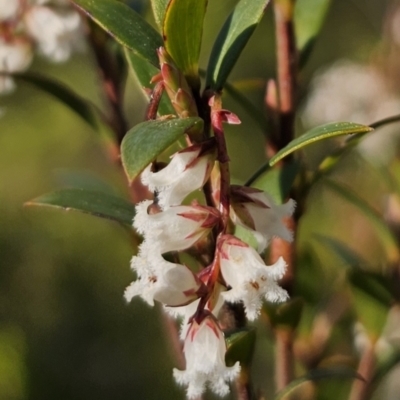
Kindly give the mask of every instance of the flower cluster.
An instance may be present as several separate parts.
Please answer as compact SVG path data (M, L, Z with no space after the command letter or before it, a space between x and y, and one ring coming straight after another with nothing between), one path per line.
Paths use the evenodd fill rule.
M8 74L23 72L31 65L35 51L54 62L62 62L67 60L74 49L83 45L82 38L83 26L82 19L77 11L71 8L70 3L65 0L0 0L0 94L8 93L14 89L14 82Z
M282 257L272 265L266 265L259 254L265 249L270 238L278 236L288 241L292 240L292 234L284 225L283 218L290 216L295 208L293 199L279 206L264 192L246 187L230 186L230 210L228 214L233 223L242 225L253 233L258 243L258 250L231 234L224 224L221 210L211 206L200 205L196 200L189 205L181 205L188 195L201 188L209 178L218 156L216 141L212 139L201 144L192 145L176 153L168 165L160 170L154 170L157 165L149 165L142 174L142 181L154 194L154 201L146 200L138 204L133 224L136 229L144 238L137 255L132 258L131 266L138 278L126 289L125 297L129 302L134 296L139 296L152 306L155 300L161 302L170 314L183 319L181 334L186 362L185 371L174 370L174 377L179 384L187 386L187 397L192 400L202 394L207 384L217 394L223 396L229 392L228 383L238 376L240 369L239 362L230 367L225 364L226 345L223 333L217 319L218 313L224 301L235 303L242 302L248 319L253 320L259 316L263 299L273 302L286 301L288 293L276 283L285 274L286 264ZM179 262L179 252L192 250L192 254L198 254L212 242L212 262L196 272Z

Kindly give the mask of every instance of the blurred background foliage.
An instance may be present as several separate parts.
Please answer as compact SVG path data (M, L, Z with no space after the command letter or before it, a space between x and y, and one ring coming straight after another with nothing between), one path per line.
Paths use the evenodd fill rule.
M112 186L115 191L128 198L128 189L121 168L111 160L102 139L66 107L28 83L18 82L18 90L12 95L0 98L0 228L0 400L183 399L185 394L173 383L171 367L177 364L165 333L166 322L158 307L151 309L138 299L127 305L122 298L123 291L133 278L128 263L134 251L131 236L117 224L86 215L47 209L23 208L24 202L59 187ZM311 176L316 176L315 183L305 204L305 213L300 222L296 292L305 302L294 350L299 361L296 372L300 376L308 368L335 363L357 368L360 351L371 341L381 340L380 360L400 343L400 320L396 306L389 312L393 296L386 302L347 284L349 273L353 282L358 282L359 276L353 271L363 271L389 278L398 270L400 164L398 143L400 125L393 124L368 135L327 172L316 172L320 162L342 143L338 139L311 146L304 152ZM305 105L318 93L318 82L313 79L345 58L356 70L373 68L384 81L381 91L365 92L363 84L350 90L360 95L350 98L342 93L356 79L339 72L331 81L336 92L323 91L319 96L327 109L345 103L343 119L360 118L352 122L373 123L376 114L357 114L357 109L400 98L400 43L395 44L389 26L398 2L386 0L333 0L311 57L301 73L300 111L297 122L299 133L313 126L313 112ZM275 74L274 34L271 9L269 9L230 76L230 80L263 113L265 82ZM264 131L228 93L223 105L240 116L243 125L227 128L234 182L244 183L266 160ZM33 69L54 77L104 109L105 104L92 54L88 50L60 66L37 59ZM252 367L255 386L269 398L273 395L273 334L266 316L257 325L257 344ZM205 67L215 37L235 1L209 0L200 65ZM351 380L319 381L316 386L304 384L300 398L336 399L347 398ZM144 119L145 101L134 78L128 75L125 110L130 126ZM399 399L399 371L393 370L378 387L374 399ZM381 225L350 202L326 180L346 185L383 221ZM130 5L151 20L151 11L146 1L129 1ZM385 228L389 227L396 243L386 240ZM382 118L396 113L390 107L377 117ZM319 111L316 118L324 118Z

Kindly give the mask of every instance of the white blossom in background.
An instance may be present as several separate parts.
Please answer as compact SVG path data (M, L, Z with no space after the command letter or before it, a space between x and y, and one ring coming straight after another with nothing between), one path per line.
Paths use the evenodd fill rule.
M0 73L11 74L25 71L30 65L36 52L44 56L52 62L63 62L69 59L73 51L84 49L83 28L83 21L79 13L74 9L68 1L62 0L0 0ZM2 75L0 79L0 94L5 94L11 92L15 86L11 76Z
M186 249L190 247L203 237L208 234L213 227L219 222L219 214L217 210L211 207L197 205L191 206L174 206L169 208L164 211L153 214L148 214L148 209L154 202L147 200L140 203L136 206L136 213L133 225L139 233L143 234L147 241L152 243L153 250L161 254L172 251L178 251Z
M231 367L226 367L225 360L226 345L223 333L219 327L217 322L211 315L203 319L199 324L195 321L192 322L186 336L184 343L184 351L186 362L186 368L183 372L174 368L174 376L177 382L182 385L187 386L187 395L188 399L195 399L200 396L205 390L207 383L212 391L218 395L223 396L229 393L229 387L227 382L230 382L237 377L240 371L240 366L238 362Z
M219 244L221 272L225 282L232 288L222 294L226 301L234 303L243 301L247 318L250 320L254 320L259 316L263 299L272 302L282 302L288 299L288 293L278 285L277 281L283 278L286 268L286 263L281 256L274 265L270 266L266 265L257 252L257 251L236 237L231 235L224 235L220 240Z
M203 153L202 145L194 145L174 154L169 164L164 168L157 172L151 172L151 164L143 171L141 178L144 185L148 186L150 191L157 192L158 198L158 203L163 210L171 206L180 205L187 195L202 187L208 178L215 160L216 154L212 151L207 151Z
M384 78L377 69L367 65L352 62L348 60L343 60L337 62L315 77L311 85L311 91L305 106L302 116L303 121L307 127L312 127L330 122L343 121L349 121L368 125L380 119L400 113L400 98L391 93Z
M295 201L291 199L281 205L277 205L269 194L257 189L246 187L233 185L231 188L231 217L234 223L239 224L253 231L258 244L258 252L262 252L266 247L270 239L277 236L289 242L293 240L293 232L287 228L283 222L284 218L290 217L293 213L295 208Z

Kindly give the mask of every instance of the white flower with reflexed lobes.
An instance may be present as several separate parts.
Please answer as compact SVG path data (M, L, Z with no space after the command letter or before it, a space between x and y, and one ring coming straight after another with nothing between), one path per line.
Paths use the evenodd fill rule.
M226 284L232 288L222 294L226 301L234 303L242 301L244 305L247 318L254 321L259 315L262 304L262 299L272 302L282 302L288 300L288 293L277 284L277 281L283 277L286 269L286 264L281 256L276 263L270 266L266 265L256 251L256 250L232 235L225 235L220 238L218 245L219 247L221 272Z
M233 222L244 226L254 231L254 235L258 243L258 251L262 252L266 247L271 238L277 236L289 242L293 241L293 233L287 228L283 222L284 218L290 217L293 213L296 204L294 200L290 199L285 204L277 205L269 194L257 189L241 186L232 185L231 190L231 215Z
M22 72L28 68L31 63L33 55L30 43L22 39L19 40L15 39L12 41L5 41L0 38L0 73L13 73ZM0 76L0 94L10 93L14 88L14 83L11 77L3 75L4 76Z
M173 206L161 212L152 212L156 207L152 208L152 201L147 200L140 203L136 206L136 213L133 224L137 231L145 237L145 240L153 245L153 250L161 254L172 251L178 251L186 249L190 247L203 237L208 234L213 227L219 222L219 213L215 208L197 205L189 206Z
M208 144L202 145L194 145L176 153L168 165L158 172L151 172L151 164L144 170L141 177L144 185L147 185L152 192L157 192L159 205L163 209L176 205L180 205L187 195L203 186L209 176L215 161L216 154L214 148L209 148Z
M82 44L81 38L82 36L82 20L78 12L70 8L51 8L45 5L37 5L29 8L25 14L24 18L27 34L34 39L40 52L50 60L56 62L61 62L66 61L77 46Z
M188 399L195 399L200 396L205 390L208 383L212 391L218 395L223 396L229 393L229 387L227 383L235 379L238 375L240 370L240 366L238 362L231 367L227 367L225 363L226 344L223 334L214 317L210 315L206 317L199 323L193 320L187 334L184 344L184 351L186 362L186 370L182 371L174 369L174 376L177 382L182 385L187 387L187 395Z
M155 256L146 260L144 253L132 259L132 268L138 273L138 279L126 288L124 296L129 303L134 296L139 296L150 305L153 306L155 300L169 306L183 306L197 299L198 295L197 293L201 286L201 282L196 277L186 266L168 262L161 257Z

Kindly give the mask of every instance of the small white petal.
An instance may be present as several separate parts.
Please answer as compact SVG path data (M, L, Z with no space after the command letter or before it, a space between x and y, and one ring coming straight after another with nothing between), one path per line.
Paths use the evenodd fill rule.
M281 256L273 266L267 266L255 250L238 239L229 235L225 235L222 240L220 265L222 276L231 289L221 294L228 302L243 302L246 314L249 320L253 320L258 317L262 304L262 299L273 302L279 302L287 300L288 296L287 292L278 285L276 281L283 277L286 269L286 264Z
M0 22L8 20L15 18L18 14L18 12L20 5L20 0L0 0Z
M0 39L0 72L13 73L17 72L21 72L27 69L30 64L32 60L33 55L31 47L29 43L25 41L21 40L15 40L11 42L7 42Z

